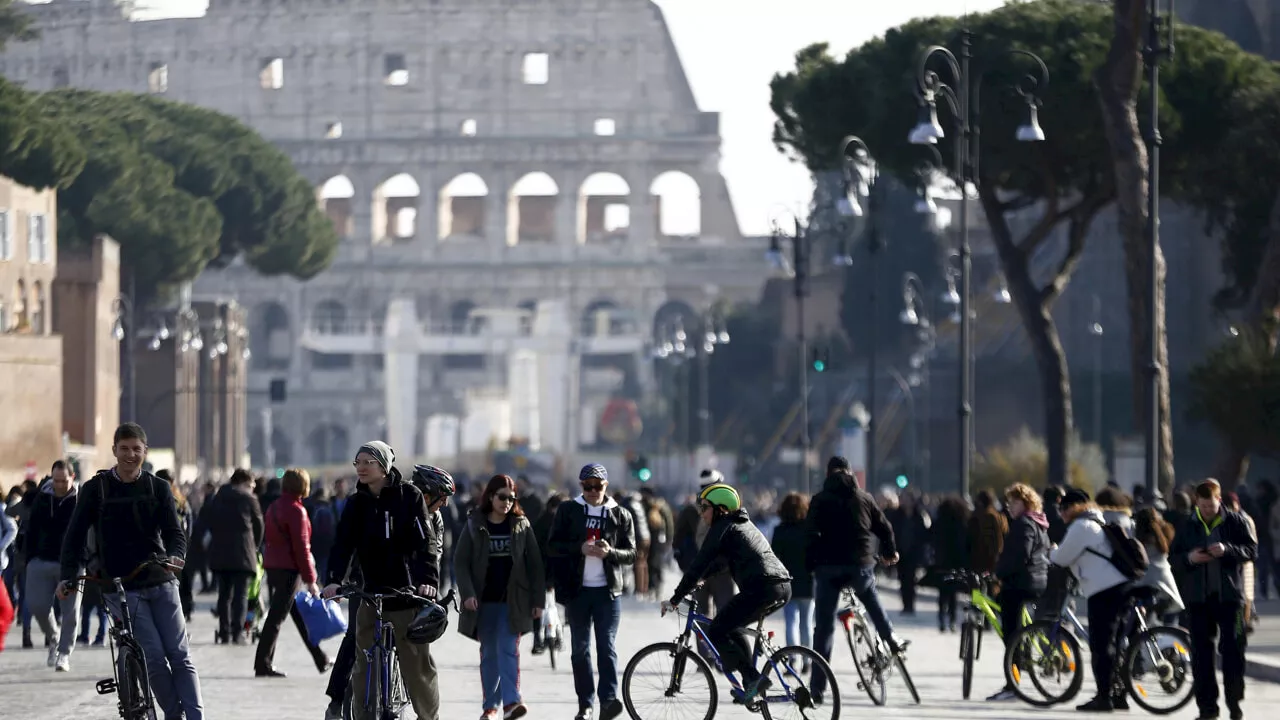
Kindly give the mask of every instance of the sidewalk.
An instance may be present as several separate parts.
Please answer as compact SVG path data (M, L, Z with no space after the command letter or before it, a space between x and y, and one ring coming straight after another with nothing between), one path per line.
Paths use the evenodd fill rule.
M1280 683L1280 599L1257 600L1257 608L1260 620L1256 631L1249 636L1246 657L1246 675L1251 678Z

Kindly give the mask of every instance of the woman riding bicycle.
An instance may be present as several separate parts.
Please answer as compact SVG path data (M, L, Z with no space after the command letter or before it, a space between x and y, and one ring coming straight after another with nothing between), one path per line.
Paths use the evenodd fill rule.
M714 617L707 629L708 638L718 651L725 672L741 672L744 702L750 702L771 685L768 676L760 674L751 661L752 648L747 627L786 604L791 595L791 575L773 552L769 543L751 521L737 491L727 484L719 483L704 488L699 495L698 506L702 521L711 526L707 536L675 589L671 599L663 603L662 614L674 609L699 581L719 568L727 566L740 591Z

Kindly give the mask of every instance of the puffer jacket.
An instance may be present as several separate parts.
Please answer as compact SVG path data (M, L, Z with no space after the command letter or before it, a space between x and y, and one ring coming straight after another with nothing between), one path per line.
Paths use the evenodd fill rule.
M1047 586L1049 541L1047 531L1049 524L1044 512L1025 512L1013 522L1003 544L1003 548L997 564L995 574L1004 588L1037 595L1043 592Z
M363 482L346 502L338 527L328 566L328 584L341 584L353 559L359 560L365 592L378 593L424 585L439 586L439 565L432 562L437 542L434 536L434 525L428 517L422 493L412 484L403 480L398 469L392 467L386 483L378 495L374 495ZM399 610L417 607L412 600L390 598L383 601L385 610Z
M739 590L777 583L790 583L792 576L774 553L765 537L754 525L745 508L716 518L698 552L673 592L671 604L678 604L720 559L727 565Z
M1127 579L1115 567L1110 560L1112 549L1103 529L1103 515L1100 510L1092 509L1083 512L1070 523L1061 544L1050 551L1049 560L1056 565L1070 568L1079 582L1079 593L1087 598L1107 589L1126 583Z

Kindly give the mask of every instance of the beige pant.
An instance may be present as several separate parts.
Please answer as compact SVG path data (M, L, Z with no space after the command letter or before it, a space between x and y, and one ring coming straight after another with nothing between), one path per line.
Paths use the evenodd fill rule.
M383 611L383 621L392 623L394 640L402 679L407 693L419 720L438 720L439 696L436 668L429 652L429 645L412 643L406 639L406 628L417 612L413 609L391 611ZM356 720L373 720L365 706L364 692L368 661L365 652L373 645L375 616L372 606L362 602L356 620L356 659L351 679L354 691L352 697L352 717Z

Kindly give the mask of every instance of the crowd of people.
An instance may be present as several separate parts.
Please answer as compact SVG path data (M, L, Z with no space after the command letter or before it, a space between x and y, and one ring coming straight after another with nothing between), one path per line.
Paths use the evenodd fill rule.
M373 610L351 597L350 627L333 659L311 642L294 598L299 590L331 600L352 587L383 595L382 617L392 623L406 692L419 718L437 719L440 691L429 643L441 625L441 608L431 602L452 586L461 605L456 630L478 643L483 720L520 718L529 712L520 687L520 641L532 633L534 655L546 651L542 615L549 603L563 604L579 711L576 720L611 719L622 714L616 642L624 594L661 602L667 611L692 592L712 622L708 632L726 669L742 675L741 698L748 702L770 684L751 664L745 627L776 610L784 614L787 644L806 644L830 659L841 592L854 591L891 653L907 649L878 597L877 583L892 567L906 617L914 616L919 584L938 587L938 631L956 632L957 588L936 581L950 570L970 570L996 579L1005 627L1016 627L1023 607L1038 601L1068 570L1088 611L1092 670L1099 692L1081 711L1105 712L1128 707L1115 688L1110 636L1133 588L1148 588L1158 600L1158 616L1187 627L1192 638L1197 702L1203 719L1219 717L1214 658L1219 653L1230 718L1242 718L1244 648L1253 622L1254 587L1266 598L1276 573L1280 511L1271 483L1226 494L1213 479L1177 491L1171 504L1109 485L1098 492L1020 485L967 498L863 490L843 458L831 458L822 490L813 496L734 488L716 469L701 472L697 494L667 497L645 483L636 492L610 491L608 471L596 463L581 468L575 485L547 489L503 474L477 480L420 464L405 478L386 442L365 442L353 456L354 477L316 483L300 468L268 480L237 469L225 483L176 484L167 472L145 470L146 433L129 422L114 434L115 466L79 483L65 461L55 461L47 478L12 488L0 518L0 650L11 622L21 622L24 649L43 641L49 667L66 672L77 645L101 644L115 597L75 578L86 570L120 578L151 557L165 557L176 573L153 567L125 585L157 705L169 720L203 718L201 691L186 632L197 594L214 593L215 643L255 645L252 668L258 678L284 677L274 656L284 622L291 618L319 673L329 673L327 719L366 717L361 691L375 620ZM1136 539L1149 561L1141 574L1117 560L1119 537ZM820 702L826 690L815 672L811 695ZM1014 697L1002 687L990 700ZM682 576L668 583L673 563Z

